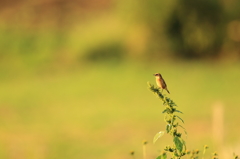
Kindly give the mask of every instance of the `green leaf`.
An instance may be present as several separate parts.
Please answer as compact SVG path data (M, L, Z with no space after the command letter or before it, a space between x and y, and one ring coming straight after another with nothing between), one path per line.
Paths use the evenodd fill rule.
M165 153L161 155L156 158L157 159L167 159L167 154Z
M165 153L162 155L162 159L167 159L167 154Z
M182 114L184 113L178 110L175 110L175 112L182 113Z
M169 133L171 129L171 128L170 124L167 124L166 129L167 133Z
M184 130L184 132L187 138L188 135L186 130Z
M181 125L177 125L184 129L184 132L187 138L187 132L185 128Z
M178 116L176 115L174 115L182 121L182 123L184 123L184 120Z
M162 131L158 132L154 137L153 142L154 144L158 139L164 135L164 131Z
M179 126L185 130L187 130L181 125L177 125Z
M175 157L180 158L180 156L177 152L176 150L174 153L174 155Z
M165 114L164 119L165 122L168 122L168 116L169 115Z
M166 108L162 113L164 113L168 110Z
M174 137L174 140L173 140L177 150L179 150L181 153L183 148L183 144L180 140L179 137Z
M186 143L182 138L182 141L184 148L182 152L185 152L187 148L186 147Z
M168 104L170 100L170 99L171 98L165 97L165 100Z

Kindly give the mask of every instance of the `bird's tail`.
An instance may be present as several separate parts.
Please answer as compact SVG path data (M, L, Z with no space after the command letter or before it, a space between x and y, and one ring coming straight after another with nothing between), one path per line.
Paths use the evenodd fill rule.
M169 90L166 88L166 91L170 94Z

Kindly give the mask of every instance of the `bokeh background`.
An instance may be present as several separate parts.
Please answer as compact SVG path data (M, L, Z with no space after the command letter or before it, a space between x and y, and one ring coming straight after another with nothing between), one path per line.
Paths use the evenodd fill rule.
M149 0L38 0L0 0L0 158L11 159L78 159L82 158L123 159L131 158L129 152L134 150L137 158L142 158L142 141L147 139L147 158L155 158L165 146L171 144L171 138L165 134L156 144L152 143L153 136L160 131L165 130L165 124L161 113L163 109L162 103L147 88L147 81L156 84L152 73L161 72L171 93L169 97L173 99L184 114L180 115L185 121L184 126L189 134L185 139L189 150L196 149L202 150L205 144L210 145L206 155L211 156L212 152L217 151L222 158L230 158L234 152L240 154L239 122L240 70L240 0L173 0L169 1Z

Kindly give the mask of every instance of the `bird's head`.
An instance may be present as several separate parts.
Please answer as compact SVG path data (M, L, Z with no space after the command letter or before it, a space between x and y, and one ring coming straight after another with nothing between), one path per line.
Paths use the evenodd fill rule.
M156 77L161 77L161 74L160 73L159 73L152 74Z

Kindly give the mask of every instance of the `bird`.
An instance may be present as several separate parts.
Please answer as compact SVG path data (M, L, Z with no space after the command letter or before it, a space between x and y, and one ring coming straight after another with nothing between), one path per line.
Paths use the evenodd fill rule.
M164 80L161 74L159 73L154 73L156 74L152 74L154 75L156 79L156 83L159 88L164 89L170 94L169 90L167 89L167 85Z

